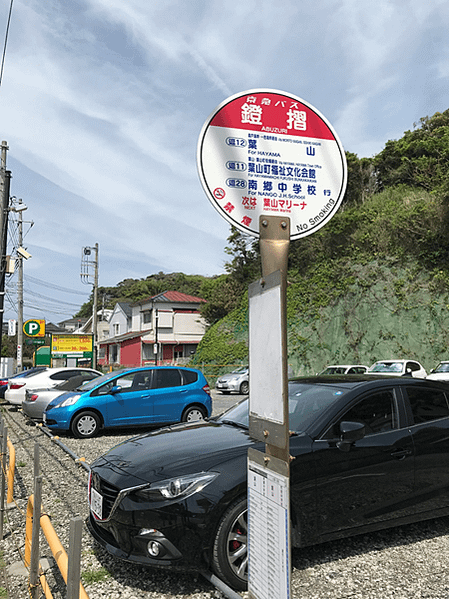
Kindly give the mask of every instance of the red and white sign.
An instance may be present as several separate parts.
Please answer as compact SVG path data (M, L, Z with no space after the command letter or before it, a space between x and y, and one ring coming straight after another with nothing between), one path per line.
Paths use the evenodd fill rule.
M286 216L291 219L291 240L311 234L323 226L337 211L346 189L347 169L344 150L333 128L315 108L296 96L278 90L250 90L228 98L212 113L202 128L197 148L197 165L202 185L210 201L222 216L241 231L258 237L260 215Z

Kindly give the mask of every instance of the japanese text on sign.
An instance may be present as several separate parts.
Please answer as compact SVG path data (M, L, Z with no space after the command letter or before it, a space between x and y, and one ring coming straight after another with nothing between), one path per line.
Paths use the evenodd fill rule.
M341 202L346 185L346 162L343 148L329 123L312 107L296 97L271 90L263 90L255 93L247 92L230 98L217 109L203 129L198 146L198 169L205 191L216 209L231 223L246 233L258 235L259 218L262 214L284 216L291 218L291 240L313 233L332 217Z
M74 335L52 335L52 353L61 353L65 354L75 352L92 352L93 345L92 336Z
M249 527L249 588L259 599L274 599L287 598L289 594L288 533L289 504L288 478L270 471L249 460L248 469Z

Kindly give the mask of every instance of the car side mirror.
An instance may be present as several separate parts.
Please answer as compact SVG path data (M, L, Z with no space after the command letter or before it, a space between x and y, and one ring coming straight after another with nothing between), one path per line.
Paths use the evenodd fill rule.
M349 452L351 447L355 442L364 438L365 434L365 427L364 423L343 421L340 424L340 440L337 444L338 449L345 452Z
M110 394L114 394L119 393L122 391L122 387L118 385L116 385L111 388Z

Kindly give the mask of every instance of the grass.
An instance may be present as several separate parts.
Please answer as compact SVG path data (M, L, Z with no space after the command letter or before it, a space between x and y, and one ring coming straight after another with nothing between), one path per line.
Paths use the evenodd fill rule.
M111 577L110 573L106 569L102 567L97 570L87 570L81 573L81 578L83 583L87 585L104 581Z

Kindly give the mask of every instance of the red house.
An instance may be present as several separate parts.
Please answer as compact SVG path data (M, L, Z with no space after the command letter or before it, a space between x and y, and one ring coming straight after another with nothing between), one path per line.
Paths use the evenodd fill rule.
M206 324L199 311L201 305L206 300L175 291L168 291L131 304L117 302L109 321L109 337L100 341L98 364L103 366L116 365L132 367L150 364L182 364L188 362L194 353L206 330Z

